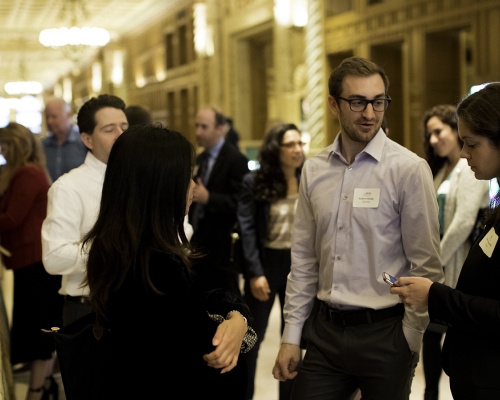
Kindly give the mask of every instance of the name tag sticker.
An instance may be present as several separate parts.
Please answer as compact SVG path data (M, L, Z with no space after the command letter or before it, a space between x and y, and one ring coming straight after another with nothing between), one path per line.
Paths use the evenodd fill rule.
M493 227L490 230L484 237L479 244L481 248L487 257L491 258L496 245L498 241L498 236L495 231Z
M377 208L379 204L380 196L380 188L356 188L354 191L353 207L358 208Z

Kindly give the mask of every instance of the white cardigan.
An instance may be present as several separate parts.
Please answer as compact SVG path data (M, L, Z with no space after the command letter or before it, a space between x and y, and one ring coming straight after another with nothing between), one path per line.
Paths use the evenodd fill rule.
M444 213L444 235L440 244L442 264L445 268L445 284L453 288L455 287L464 261L472 244L468 239L476 220L477 215L480 208L489 207L489 182L482 180L477 180L467 163L466 159L460 159L453 171L450 180L450 190L446 197ZM446 177L444 176L447 165L446 163L434 177L434 184L436 191L441 183Z

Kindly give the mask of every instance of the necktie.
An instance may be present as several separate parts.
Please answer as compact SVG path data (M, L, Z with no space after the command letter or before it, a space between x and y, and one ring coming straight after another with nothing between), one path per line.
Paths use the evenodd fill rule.
M202 219L204 215L204 205L200 203L193 203L194 208L193 212L191 216L190 223L192 226L194 231L196 232L200 219ZM205 152L201 155L200 160L199 168L198 170L197 177L201 178L204 185L206 185L206 181L208 168L209 154Z
M200 165L198 173L198 175L201 179L204 185L206 185L208 168L209 156L209 154L205 152L202 156L200 160Z

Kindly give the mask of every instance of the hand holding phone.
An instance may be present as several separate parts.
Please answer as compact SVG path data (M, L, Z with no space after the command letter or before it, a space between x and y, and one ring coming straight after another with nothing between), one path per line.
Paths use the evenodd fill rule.
M388 284L392 286L394 286L397 280L398 279L385 272L383 272L383 280Z

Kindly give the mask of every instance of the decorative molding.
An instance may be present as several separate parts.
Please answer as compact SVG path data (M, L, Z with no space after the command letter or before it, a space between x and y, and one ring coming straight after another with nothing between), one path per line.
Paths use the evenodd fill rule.
M416 28L420 28L432 31L466 27L471 26L477 13L499 8L499 1L453 0L418 0L420 1L406 2L403 7L401 2L396 2L378 5L367 8L363 13L357 13L353 11L328 18L325 22L325 37L327 54L354 48L356 43L363 42L383 42L400 40L406 31Z
M224 10L226 18L234 14L239 13L246 11L243 9L248 8L246 9L255 8L270 3L274 3L274 0L225 0L225 5Z

